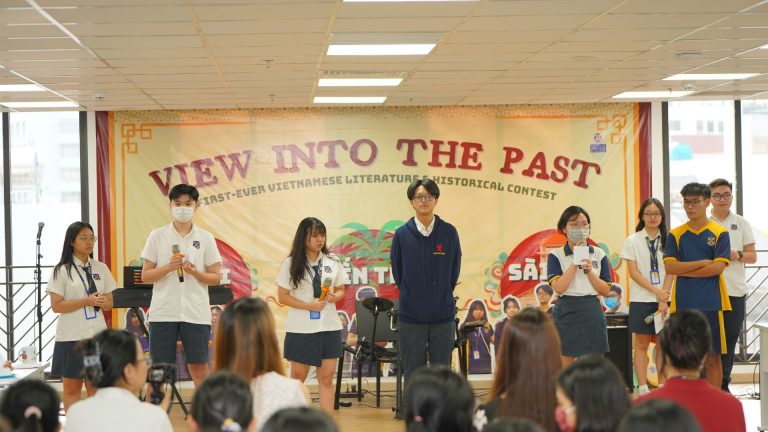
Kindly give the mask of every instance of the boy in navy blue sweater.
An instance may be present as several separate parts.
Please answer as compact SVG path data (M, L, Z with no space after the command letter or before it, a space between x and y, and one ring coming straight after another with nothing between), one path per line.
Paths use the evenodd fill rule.
M428 363L450 365L451 354L455 337L455 304L453 293L460 273L461 251L458 233L454 227L434 214L440 193L437 185L432 179L418 179L408 187L407 196L417 215L396 230L392 240L390 258L394 279L400 290L398 318L399 322L400 348L406 380L416 369Z

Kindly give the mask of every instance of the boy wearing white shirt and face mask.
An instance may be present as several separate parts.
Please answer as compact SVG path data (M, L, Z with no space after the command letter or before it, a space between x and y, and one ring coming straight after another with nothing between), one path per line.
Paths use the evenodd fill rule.
M170 224L151 231L142 254L143 261L142 282L154 284L150 312L150 352L155 362L164 363L175 363L177 339L181 338L191 377L197 386L208 376L208 341L210 332L211 314L209 307L208 285L218 285L220 278L221 258L213 236L206 231L195 226L192 221L198 205L199 193L195 187L187 184L178 184L169 191L170 210L174 221Z

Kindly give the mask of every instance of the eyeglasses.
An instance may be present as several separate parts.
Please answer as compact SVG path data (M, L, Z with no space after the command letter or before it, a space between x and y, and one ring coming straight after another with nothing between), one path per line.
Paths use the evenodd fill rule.
M97 240L97 236L78 236L77 239L84 242L96 242Z
M588 223L569 222L568 224L567 222L567 227L571 229L586 229L590 228L590 224Z
M137 360L136 363L141 362L145 362L148 368L151 368L153 363L153 361L151 357L149 356L145 356Z
M683 206L686 207L695 207L700 205L703 201L702 199L697 199L695 200L684 200L683 202Z
M729 193L725 193L721 194L717 193L713 193L711 198L717 201L726 201L731 199L733 194Z
M412 200L412 201L426 202L430 202L436 199L434 198L436 197L429 195L425 195L421 196L414 196Z
M643 215L645 217L652 218L656 218L661 217L661 213L659 212L644 212Z

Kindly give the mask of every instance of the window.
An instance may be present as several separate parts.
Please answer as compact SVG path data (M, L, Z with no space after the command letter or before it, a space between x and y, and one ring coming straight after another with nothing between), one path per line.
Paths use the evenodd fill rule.
M678 120L674 120L676 121L669 121L669 128L670 132L676 132L681 130L681 122Z
M751 223L756 241L756 250L768 250L768 221L765 216L768 212L768 202L765 198L764 186L766 177L765 171L768 164L768 100L751 100L742 102L742 130L743 204L743 216ZM758 253L758 265L768 265L768 256L764 253Z
M669 166L670 178L670 228L676 227L687 220L682 204L682 198L679 193L684 185L691 182L708 183L716 178L724 178L730 181L735 180L735 155L733 101L686 101L686 102L669 102L669 122L677 121L683 123L696 121L696 133L686 133L682 131L673 132L670 126ZM722 124L722 131L715 132L715 124Z

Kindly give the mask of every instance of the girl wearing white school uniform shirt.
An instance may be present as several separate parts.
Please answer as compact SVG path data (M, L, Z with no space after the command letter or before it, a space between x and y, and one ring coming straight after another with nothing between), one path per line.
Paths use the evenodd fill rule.
M633 363L640 395L648 392L647 379L648 357L647 353L650 342L656 343L656 334L654 321L646 322L646 318L652 317L658 310L665 318L668 312L668 304L673 276L666 275L663 263L663 254L667 233L664 207L656 198L650 198L643 202L638 213L639 222L636 228L636 232L628 237L621 252L621 258L627 262L631 280L630 286L629 331L633 334L635 346ZM656 362L658 368L661 364L661 351L657 349Z
M85 362L84 372L93 387L97 388L95 395L74 405L68 413L64 431L85 431L97 429L104 424L110 432L169 432L173 430L168 417L161 407L140 401L137 395L145 385L151 360L145 355L137 338L123 330L103 330L94 338L81 342L79 348L83 351ZM163 403L167 406L169 394Z
M282 262L275 281L278 288L278 300L290 308L286 320L286 335L284 345L284 357L291 363L291 377L302 382L306 379L311 366L316 366L321 408L329 414L333 414L333 387L332 382L337 360L342 355L341 334L341 323L334 303L343 298L348 278L339 259L328 252L326 245L326 226L319 220L311 216L301 221L294 237L290 255Z
M62 377L63 388L62 397L65 411L75 402L80 399L83 382L81 371L83 365L82 356L73 350L76 342L86 339L107 328L103 313L112 309L112 292L116 286L114 278L106 265L90 258L96 239L91 225L84 222L74 222L66 231L61 259L54 269L48 282L46 290L51 300L51 308L53 312L60 314L57 324L51 374L56 377ZM86 382L86 390L89 397L95 390Z
M557 225L557 230L567 236L568 241L562 248L554 250L549 254L547 264L548 282L559 297L554 307L552 317L561 340L562 361L564 365L570 364L575 358L588 354L602 354L609 351L605 318L598 295L605 296L609 295L611 285L610 264L603 250L598 247L588 246L588 240L590 232L590 219L586 210L577 206L569 206L562 214ZM574 253L576 247L587 247L588 257L575 263Z

